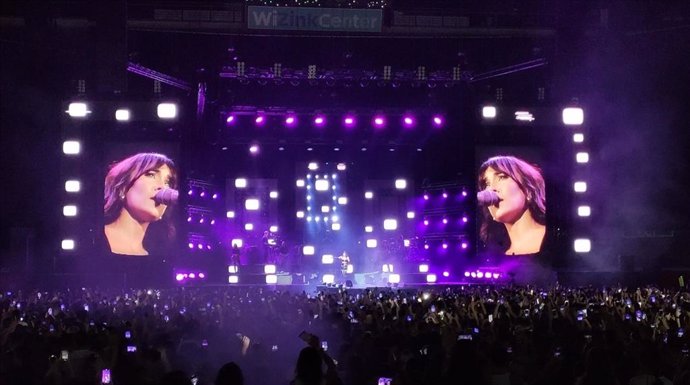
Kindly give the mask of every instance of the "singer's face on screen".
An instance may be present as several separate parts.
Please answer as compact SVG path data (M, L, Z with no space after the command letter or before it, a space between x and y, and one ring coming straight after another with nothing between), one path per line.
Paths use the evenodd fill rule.
M165 204L157 204L153 199L157 192L163 188L170 187L172 173L169 167L165 164L156 169L152 169L147 171L134 181L131 187L127 192L125 198L126 202L125 209L129 211L130 215L139 222L151 222L159 220L163 215L167 207Z
M496 192L500 199L499 205L493 205L489 206L489 211L492 217L495 221L503 223L514 223L522 216L527 209L527 202L525 194L517 183L509 176L505 173L496 170L489 166L484 173L483 178L487 188Z

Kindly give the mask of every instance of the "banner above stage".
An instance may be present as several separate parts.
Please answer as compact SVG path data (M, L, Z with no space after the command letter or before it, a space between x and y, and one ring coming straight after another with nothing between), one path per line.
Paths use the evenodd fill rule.
M319 31L372 32L381 32L383 13L381 9L355 9L283 7L247 6L247 21L249 29Z

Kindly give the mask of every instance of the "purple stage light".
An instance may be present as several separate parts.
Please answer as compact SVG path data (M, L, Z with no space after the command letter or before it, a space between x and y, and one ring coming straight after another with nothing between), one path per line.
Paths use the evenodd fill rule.
M206 196L206 192L202 190L200 194L200 198L201 196L202 198Z
M198 272L198 277L201 279L205 279L205 274L201 272L199 274Z
M235 116L231 114L226 119L226 124L229 125L233 124L235 120Z
M467 191L463 190L462 192L462 196L465 197L467 197L468 194Z
M403 118L403 125L408 128L410 128L414 126L415 122L414 118L410 115L405 115Z
M212 219L210 222L211 225L215 225L215 219Z
M374 126L378 128L382 128L385 124L385 118L382 116L378 115L374 117L373 122Z
M203 224L205 221L205 220L203 217L199 219L199 224Z
M354 126L355 124L355 119L353 116L349 115L348 115L344 118L343 122L346 127L350 128Z
M429 220L427 219L425 219L423 223L424 223L425 226L428 226L429 224Z
M484 273L480 271L478 271L476 275L478 279L479 278L483 278L484 277Z
M250 146L249 151L252 155L254 155L258 154L259 150L259 146L255 144Z
M203 248L203 244L199 243L197 246L198 249L202 250Z
M461 248L463 249L467 249L468 246L467 242L462 242L461 244Z
M442 274L443 276L447 278L448 276L449 278L450 274L448 271L444 271Z
M445 192L443 192L442 196L444 199L448 198L448 194Z
M194 244L190 242L189 244L188 242L188 247L189 249L193 249L194 245Z
M256 126L257 125L263 125L261 124L265 123L265 117L262 115L258 115L255 119Z
M187 222L191 222L192 221L192 217L190 215L187 219Z
M471 272L470 275L472 278L477 278L477 273L475 272Z
M429 245L427 244L425 244L424 247L424 249L428 250L429 249Z
M467 216L463 216L462 218L462 222L465 223L469 222L468 221L468 217Z
M297 122L297 120L295 116L293 115L288 115L285 120L285 124L288 126L294 126Z
M448 219L447 218L443 218L442 222L444 223L442 224L447 224L448 223Z
M176 281L180 282L184 279L184 275L180 273L177 273L175 277Z
M423 196L424 200L429 200L429 195L425 193Z
M500 276L500 274L498 273L493 273L493 277L494 279L498 279Z
M194 279L196 278L196 274L194 273L189 273L189 277L190 279Z
M442 246L443 249L447 249L448 248L448 244L447 243L443 243Z
M218 193L214 193L212 196L212 199L218 199L219 196Z
M435 115L432 119L434 126L438 128L442 127L442 126L444 122L443 118L439 115Z
M470 277L470 273L469 271L465 271L464 274L465 277Z
M193 195L193 189L189 189L188 191L188 195L191 196Z

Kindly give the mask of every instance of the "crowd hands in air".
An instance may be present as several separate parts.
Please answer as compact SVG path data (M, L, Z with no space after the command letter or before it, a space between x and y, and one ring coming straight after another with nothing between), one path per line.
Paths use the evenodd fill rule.
M477 384L690 384L689 337L686 332L690 326L690 292L653 288L569 288L557 286L550 289L496 285L463 287L411 289L330 290L326 292L293 292L255 287L186 287L110 292L86 288L52 292L24 291L2 292L0 338L0 384L259 384L332 385L398 384L402 385Z

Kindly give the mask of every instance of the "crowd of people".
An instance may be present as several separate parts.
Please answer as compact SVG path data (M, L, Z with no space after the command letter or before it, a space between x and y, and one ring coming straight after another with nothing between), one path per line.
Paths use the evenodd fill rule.
M273 287L185 287L115 291L81 288L58 291L3 291L0 300L0 384L267 384L363 384L429 385L444 384L690 384L690 366L687 331L690 326L690 293L678 289L607 287L571 288L556 286L546 289L527 286L491 285L446 287L349 289L343 288L301 289Z

